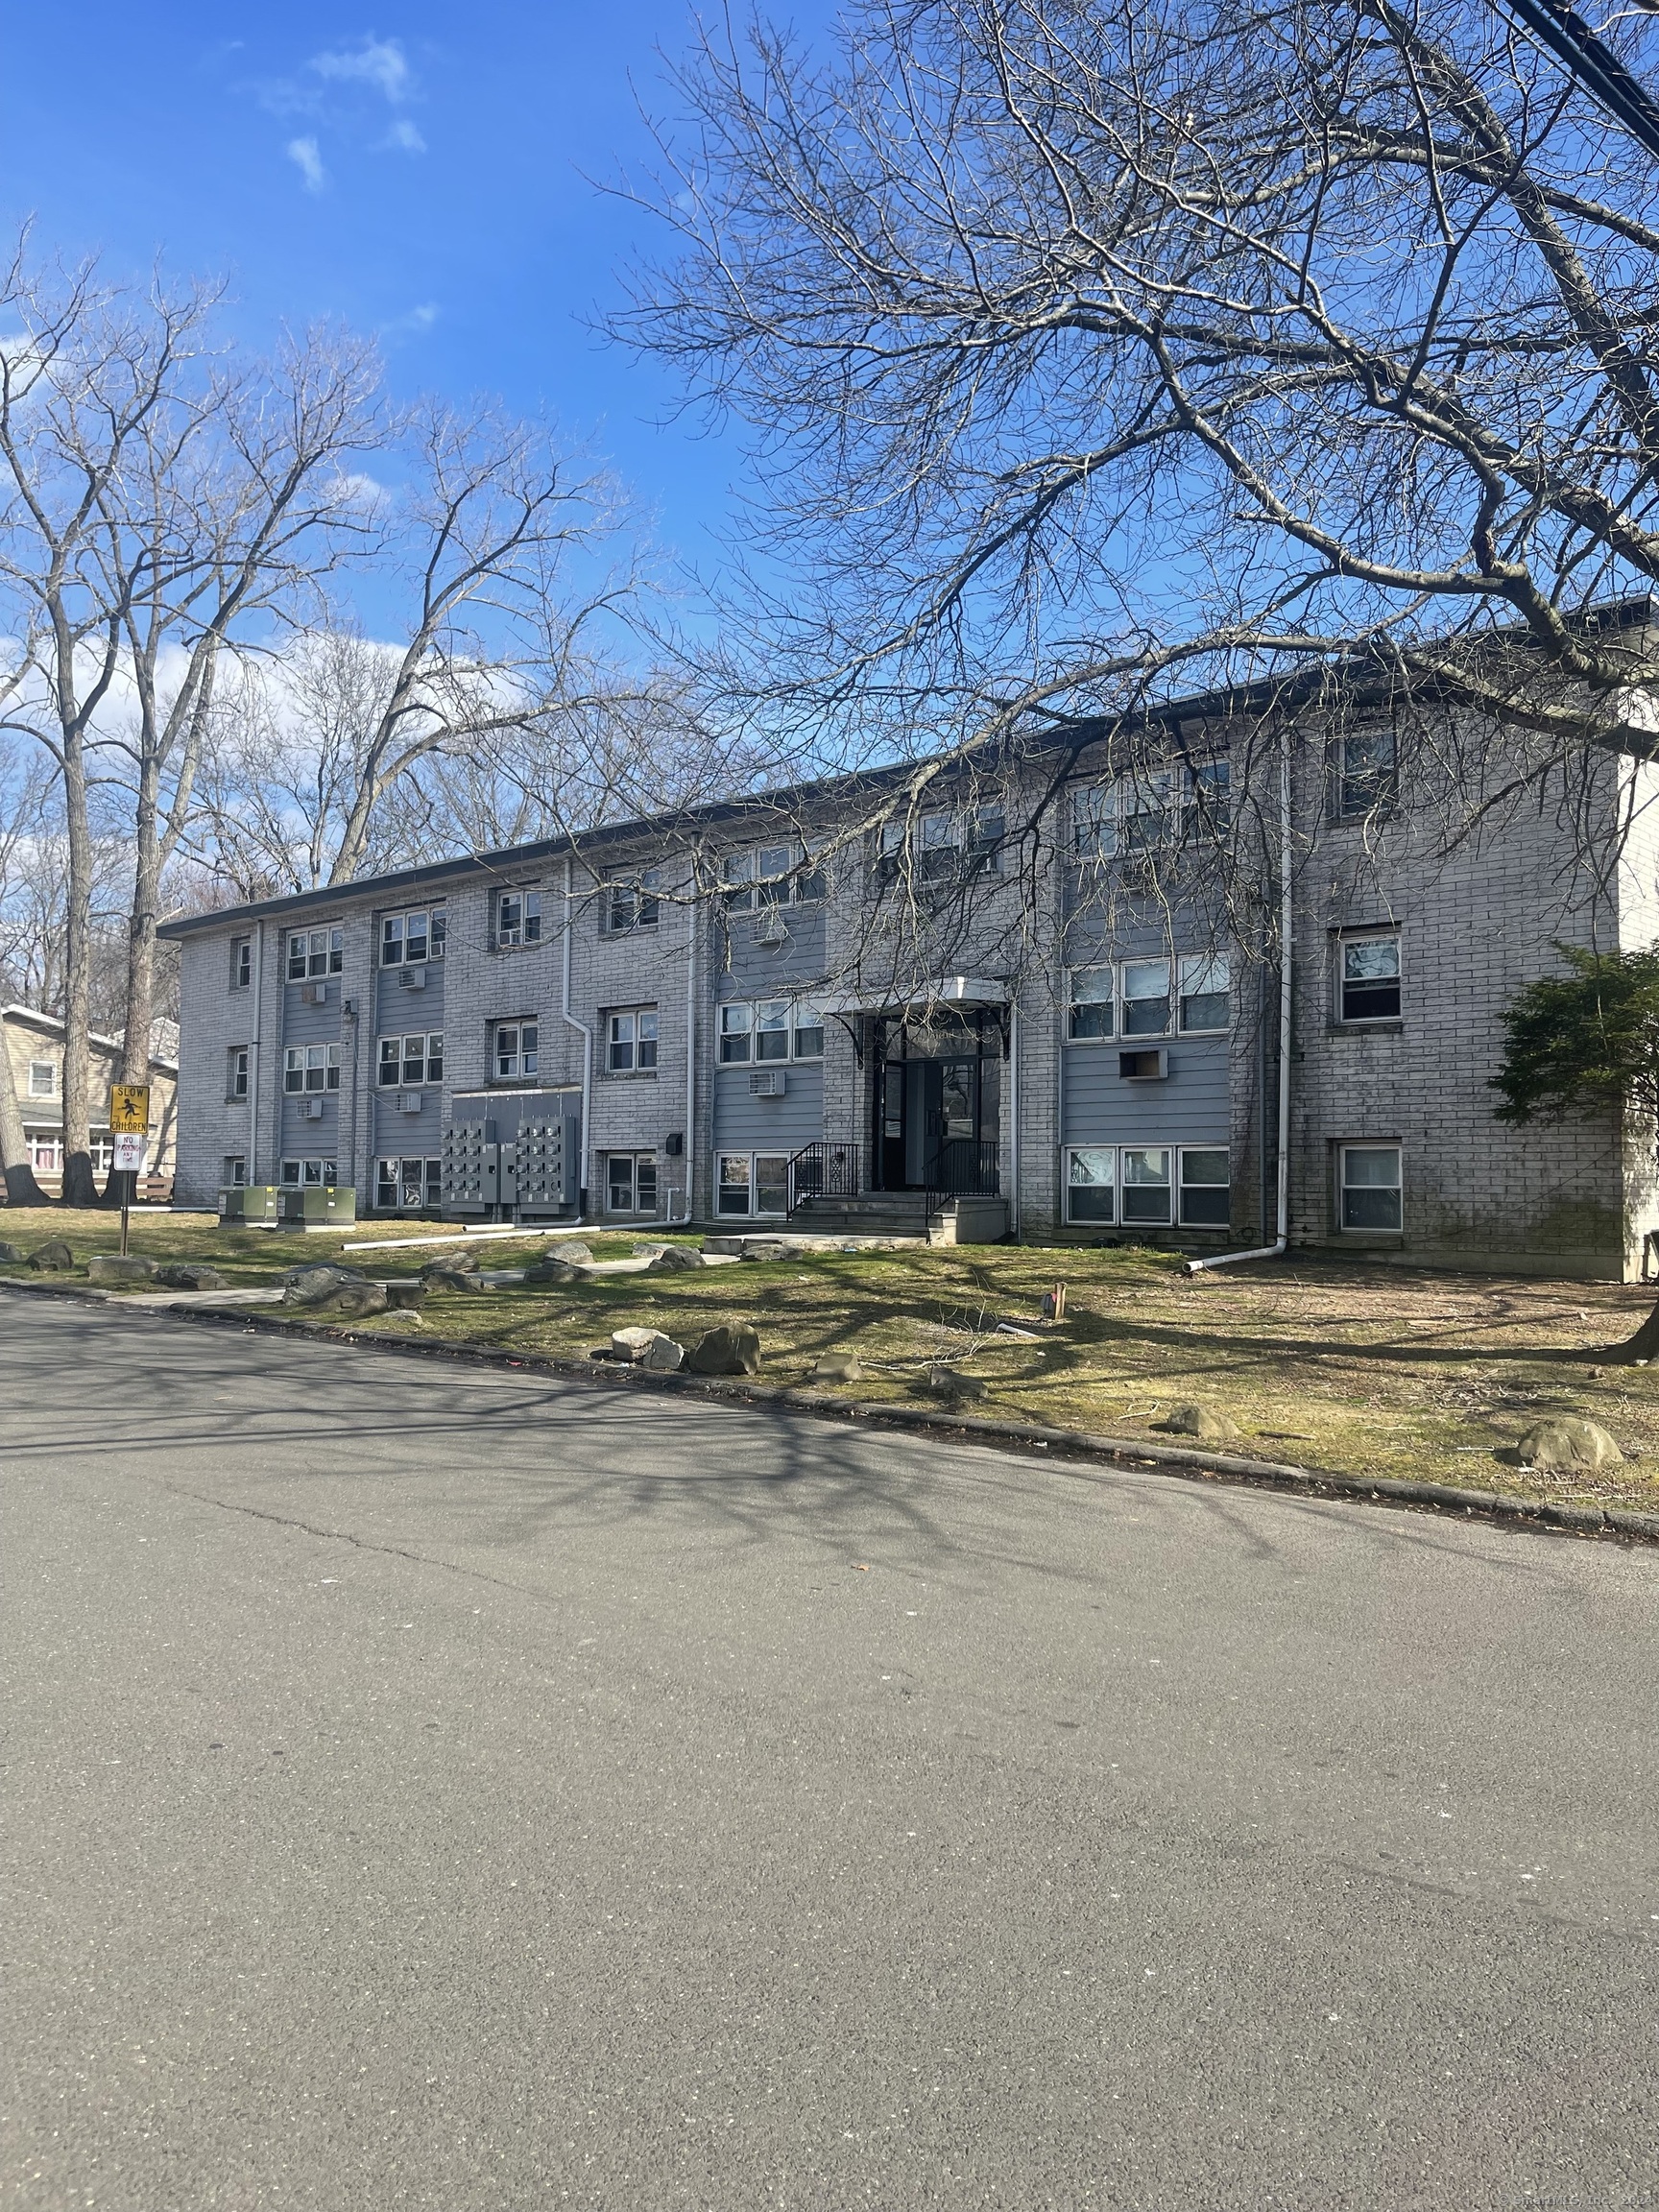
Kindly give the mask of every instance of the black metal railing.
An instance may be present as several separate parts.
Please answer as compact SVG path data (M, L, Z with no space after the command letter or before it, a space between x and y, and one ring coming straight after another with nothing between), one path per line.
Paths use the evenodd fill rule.
M860 1193L859 1145L835 1142L817 1142L802 1148L788 1162L788 1212L791 1215L807 1200L853 1197Z
M995 1140L950 1139L940 1143L933 1173L929 1178L931 1189L943 1196L999 1195L999 1145Z

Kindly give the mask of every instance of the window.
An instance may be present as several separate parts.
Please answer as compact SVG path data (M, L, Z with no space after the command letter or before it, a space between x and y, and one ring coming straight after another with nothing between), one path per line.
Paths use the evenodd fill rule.
M604 913L606 929L612 933L625 933L641 928L655 928L659 926L661 903L661 871L653 869L641 873L636 878L614 879L606 885Z
M1180 1028L1184 1033L1223 1032L1229 1025L1229 957L1223 953L1185 956L1180 959Z
M976 807L930 810L915 818L891 820L881 826L878 846L877 874L883 881L897 879L908 848L912 872L921 883L955 880L964 875L996 873L999 868L1005 824L1000 805Z
M228 1055L226 1095L229 1101L246 1099L249 1094L250 1046L242 1046L229 1048Z
M725 1002L719 1009L718 1057L722 1064L820 1059L824 1049L823 1017L811 1001L779 998L753 1002Z
M790 1055L790 1006L786 998L758 1001L755 1009L755 1059L759 1062L787 1060Z
M446 940L446 909L441 905L383 916L381 931L381 966L414 966L444 959Z
M384 1158L377 1161L375 1204L378 1211L406 1213L440 1208L442 1200L442 1161L438 1158Z
M658 1009L652 1006L610 1011L607 1016L607 1069L612 1073L637 1073L655 1070L658 1063Z
M1114 970L1110 965L1070 970L1068 1036L1073 1040L1111 1038L1114 1033Z
M1209 1148L1182 1148L1180 1155L1180 1190L1179 1219L1183 1226L1226 1228L1230 1218L1230 1158L1225 1147Z
M824 1049L823 1017L810 1001L801 1000L795 1003L792 1016L793 1056L799 1060L822 1058Z
M49 1098L55 1096L57 1092L57 1074L55 1062L47 1061L31 1061L29 1069L29 1096L36 1098Z
M725 1003L720 1007L719 1057L722 1064L746 1062L751 1058L754 1008L749 1003Z
M1166 1034L1170 1024L1170 964L1166 959L1125 962L1122 967L1122 1033L1125 1037Z
M340 1088L341 1047L338 1043L286 1048L284 1088L287 1093L320 1093L325 1090L336 1091Z
M539 1024L536 1021L517 1020L495 1023L492 1063L494 1080L507 1081L534 1077L539 1071Z
M1222 758L1173 768L1146 768L1117 777L1109 782L1077 790L1072 799L1073 850L1078 860L1099 861L1170 846L1182 834L1192 839L1224 835L1231 825L1230 760Z
M809 864L809 857L796 842L775 844L752 853L726 855L722 863L722 898L728 912L753 911L768 905L819 902L825 896L824 871Z
M1334 811L1341 817L1358 817L1391 803L1397 792L1397 771L1395 739L1393 730L1380 728L1343 734L1335 742Z
M606 1172L608 1211L614 1213L633 1213L655 1215L658 1200L657 1164L655 1154L613 1153L608 1155Z
M442 1083L444 1071L444 1042L442 1033L417 1033L409 1036L381 1038L378 1046L377 1078L380 1088L408 1087Z
M229 981L231 989L248 989L252 984L252 937L244 935L232 938L229 947Z
M1192 764L1188 773L1189 835L1195 839L1223 837L1231 827L1230 761L1226 758Z
M1339 1019L1346 1023L1399 1019L1402 1007L1400 944L1397 930L1359 937L1344 937L1340 942Z
M60 1173L62 1166L61 1141L58 1133L30 1130L26 1132L26 1142L31 1167L37 1173Z
M289 1188L324 1188L336 1186L338 1181L337 1164L334 1160L318 1158L284 1160L281 1164L280 1183Z
M342 973L344 968L344 930L339 926L289 933L287 977L289 981L313 979Z
M1402 1151L1398 1145L1358 1144L1340 1147L1340 1224L1343 1231L1399 1233L1403 1225L1402 1190Z
M495 938L498 949L540 942L541 928L540 895L536 890L502 891L497 895Z
M1080 1224L1113 1223L1116 1214L1117 1148L1109 1147L1071 1147L1067 1156L1066 1219Z
M234 1155L222 1158L221 1188L244 1188L247 1183L247 1165L245 1156Z
M721 1154L717 1158L716 1211L723 1215L782 1215L788 1213L788 1156L783 1154Z
M1168 1148L1124 1146L1120 1153L1121 1220L1125 1226L1135 1225L1168 1226L1171 1218L1170 1152Z

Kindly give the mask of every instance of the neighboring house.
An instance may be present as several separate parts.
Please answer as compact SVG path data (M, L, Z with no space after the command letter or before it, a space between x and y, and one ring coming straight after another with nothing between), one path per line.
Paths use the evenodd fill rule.
M0 1009L23 1125L27 1157L42 1189L55 1196L60 1190L62 1166L62 1087L63 1023L60 1018L15 1003ZM153 1056L150 1063L151 1120L148 1170L139 1194L152 1200L169 1197L174 1184L178 1065L175 1059ZM113 1157L108 1118L109 1087L121 1077L123 1048L120 1040L96 1034L91 1039L91 1150L94 1171L102 1182Z
M1639 1273L1647 1232L1658 1224L1650 1137L1607 1120L1506 1130L1490 1114L1503 1012L1519 984L1556 966L1556 941L1634 946L1659 936L1651 837L1635 836L1612 890L1551 904L1567 834L1547 806L1520 807L1452 854L1400 792L1387 708L1354 695L1339 730L1310 721L1279 739L1232 701L1190 700L1147 720L1131 775L1107 733L940 773L917 815L860 831L915 768L686 812L167 924L183 956L179 1196L202 1207L235 1181L352 1184L364 1212L645 1223L907 1228L1055 1242L1134 1239L1214 1253L1273 1238L1280 1070L1289 1073L1291 1244L1385 1259L1617 1276ZM1294 842L1291 1034L1282 1062L1276 937L1280 742L1290 745L1289 823ZM1604 756L1575 784L1575 818L1611 841L1652 770ZM1257 858L1218 891L1223 841L1252 836Z

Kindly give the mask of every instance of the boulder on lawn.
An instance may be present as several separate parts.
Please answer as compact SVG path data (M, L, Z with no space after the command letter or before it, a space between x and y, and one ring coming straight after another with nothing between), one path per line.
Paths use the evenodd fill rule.
M387 1291L381 1285L368 1281L353 1281L342 1285L318 1307L311 1309L329 1316L349 1320L364 1319L388 1311L390 1303Z
M560 1286L592 1281L592 1276L588 1268L572 1263L561 1255L547 1255L525 1271L524 1282L531 1286Z
M549 1245L544 1259L556 1259L575 1266L590 1266L593 1262L593 1254L589 1245L581 1239L561 1239Z
M781 1260L787 1256L790 1248L781 1239L751 1237L744 1240L740 1258L746 1262L774 1262Z
M1204 1442L1225 1442L1237 1440L1238 1433L1237 1426L1228 1415L1213 1407L1192 1402L1176 1405L1159 1426L1165 1432Z
M228 1278L216 1268L206 1262L180 1262L161 1265L156 1272L156 1281L165 1287L185 1290L222 1289L229 1286Z
M485 1286L474 1262L470 1268L451 1262L429 1262L422 1268L421 1279L429 1289L473 1292L481 1291Z
M347 1286L360 1284L366 1280L358 1271L327 1263L319 1263L291 1270L284 1277L283 1304L292 1307L311 1308L322 1304Z
M24 1255L20 1247L9 1242L0 1241L0 1265L21 1265L24 1262Z
M686 1357L685 1347L664 1334L654 1332L654 1340L647 1349L640 1363L645 1370L655 1373L676 1373L683 1367Z
M686 1363L691 1372L710 1376L756 1375L759 1373L760 1350L757 1331L746 1325L719 1327L705 1334L692 1350Z
M652 1272L679 1271L701 1268L706 1264L701 1252L685 1245L667 1245L648 1262L647 1271Z
M156 1275L156 1262L135 1255L94 1254L86 1263L89 1283L105 1285L130 1285L153 1281Z
M423 1276L429 1278L442 1273L478 1273L478 1262L474 1254L469 1250L443 1254L424 1262L421 1271Z
M611 1358L622 1363L637 1363L642 1360L649 1346L659 1333L649 1327L629 1325L613 1332L611 1342Z
M32 1270L43 1272L62 1272L71 1270L75 1264L73 1253L67 1243L60 1239L50 1239L29 1255L26 1263Z
M1538 1469L1565 1469L1576 1472L1595 1472L1623 1463L1623 1454L1612 1436L1599 1425L1581 1416L1554 1416L1532 1425L1519 1440L1518 1451L1521 1460Z
M422 1279L414 1278L389 1282L384 1286L389 1310L412 1312L419 1310L428 1294L428 1285Z
M855 1352L829 1353L820 1357L810 1371L809 1380L815 1382L833 1383L861 1382L864 1378L861 1363Z
M929 1371L927 1385L929 1392L956 1404L977 1401L985 1398L987 1386L983 1380L945 1367L936 1367Z

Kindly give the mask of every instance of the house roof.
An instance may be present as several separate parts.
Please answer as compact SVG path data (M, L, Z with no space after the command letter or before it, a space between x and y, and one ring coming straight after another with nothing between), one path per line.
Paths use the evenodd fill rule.
M0 1022L28 1026L61 1037L65 1026L61 1018L19 1002L0 1006ZM124 1051L124 1040L103 1033L89 1032L89 1043L111 1053L119 1054ZM151 1051L149 1066L176 1077L178 1072L178 1061Z

